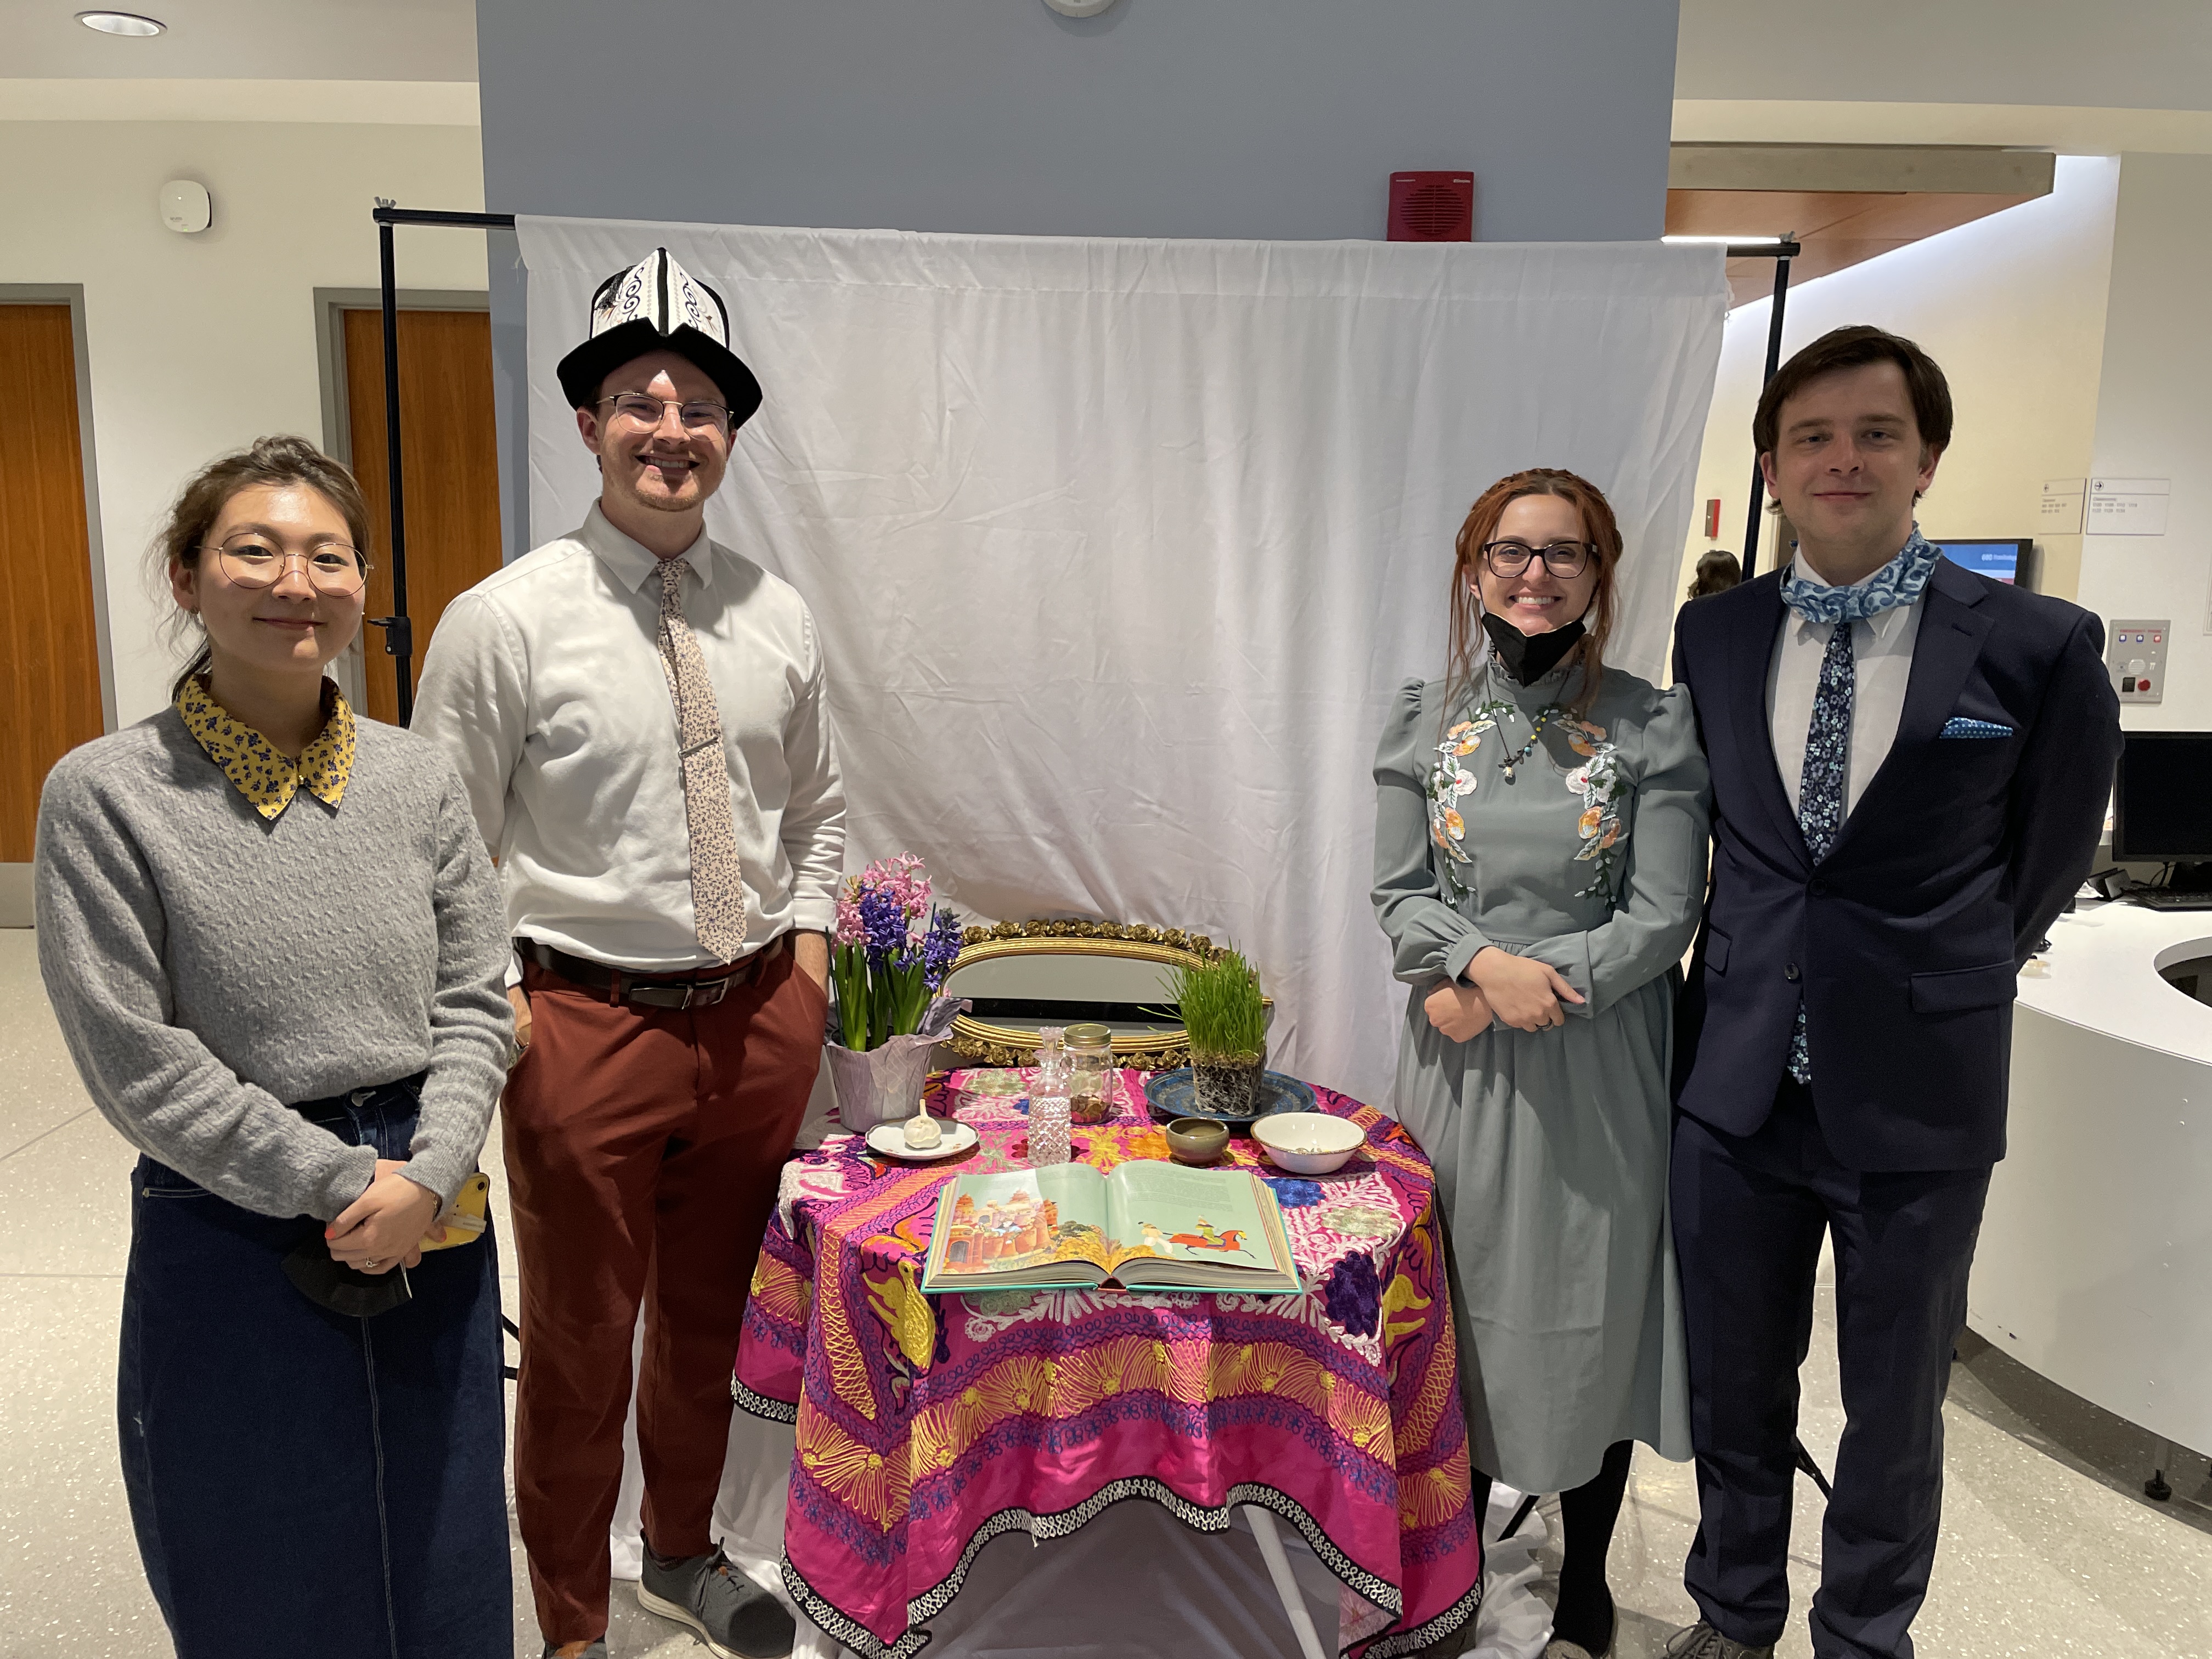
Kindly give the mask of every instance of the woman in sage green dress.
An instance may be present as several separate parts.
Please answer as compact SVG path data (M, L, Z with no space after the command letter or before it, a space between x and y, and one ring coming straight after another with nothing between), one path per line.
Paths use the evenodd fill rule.
M1501 479L1474 504L1456 540L1449 665L1443 678L1404 687L1378 747L1376 907L1409 995L1393 1109L1433 1160L1444 1231L1480 1515L1493 1478L1524 1492L1562 1493L1565 1560L1550 1656L1601 1656L1610 1649L1614 1618L1604 1565L1635 1440L1678 1461L1690 1455L1684 1341L1666 1211L1673 984L1700 915L1707 868L1708 779L1688 698L1601 663L1613 612L1620 533L1601 492L1575 474L1540 468Z

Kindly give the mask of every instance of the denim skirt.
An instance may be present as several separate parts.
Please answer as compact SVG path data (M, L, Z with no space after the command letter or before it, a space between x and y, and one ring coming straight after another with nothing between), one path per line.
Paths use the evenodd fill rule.
M284 1274L284 1256L325 1226L313 1217L270 1218L228 1203L149 1158L136 1168L118 1376L118 1419L125 1488L146 1573L182 1659L510 1659L515 1649L503 1467L504 1401L496 1262L489 1229L475 1243L427 1255L408 1274L413 1299L370 1319L342 1316L310 1302ZM349 1144L374 1146L380 1158L405 1159L416 1121L418 1078L294 1108Z

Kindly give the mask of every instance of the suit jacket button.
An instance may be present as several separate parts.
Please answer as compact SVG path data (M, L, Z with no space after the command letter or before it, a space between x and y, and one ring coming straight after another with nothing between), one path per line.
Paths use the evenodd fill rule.
M1793 982L1798 981L1802 976L1797 964L1791 963L1785 965L1784 971L1785 980Z
M1814 897L1821 897L1826 896L1827 890L1826 883L1819 878L1814 878L1808 884L1808 893Z

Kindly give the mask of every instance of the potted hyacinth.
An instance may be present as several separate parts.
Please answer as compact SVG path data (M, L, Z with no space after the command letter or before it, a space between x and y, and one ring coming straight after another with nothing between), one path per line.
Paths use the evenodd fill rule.
M848 878L837 902L830 976L836 1002L828 1050L842 1124L857 1132L914 1115L927 1074L930 1053L965 1003L937 995L962 946L961 928L951 910L932 902L932 887L918 856L904 854L872 864L863 874Z

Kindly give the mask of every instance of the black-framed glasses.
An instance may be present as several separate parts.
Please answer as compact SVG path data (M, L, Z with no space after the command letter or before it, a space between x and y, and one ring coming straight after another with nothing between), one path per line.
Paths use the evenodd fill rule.
M1484 544L1480 550L1491 573L1503 578L1517 577L1526 571L1533 559L1540 557L1547 570L1554 577L1568 580L1582 574L1596 550L1595 544L1583 541L1560 541L1536 548L1516 540L1502 540Z
M263 589L276 585L293 561L298 561L314 591L326 597L346 598L359 592L364 586L368 564L356 548L342 542L325 540L304 550L283 549L268 536L257 532L242 532L219 544L204 544L203 550L216 552L225 576L236 586Z
M686 430L713 430L728 433L732 412L726 405L712 400L666 400L640 393L624 393L599 399L599 404L613 405L613 414L641 427L654 428L661 424L665 409L676 408L679 422Z

